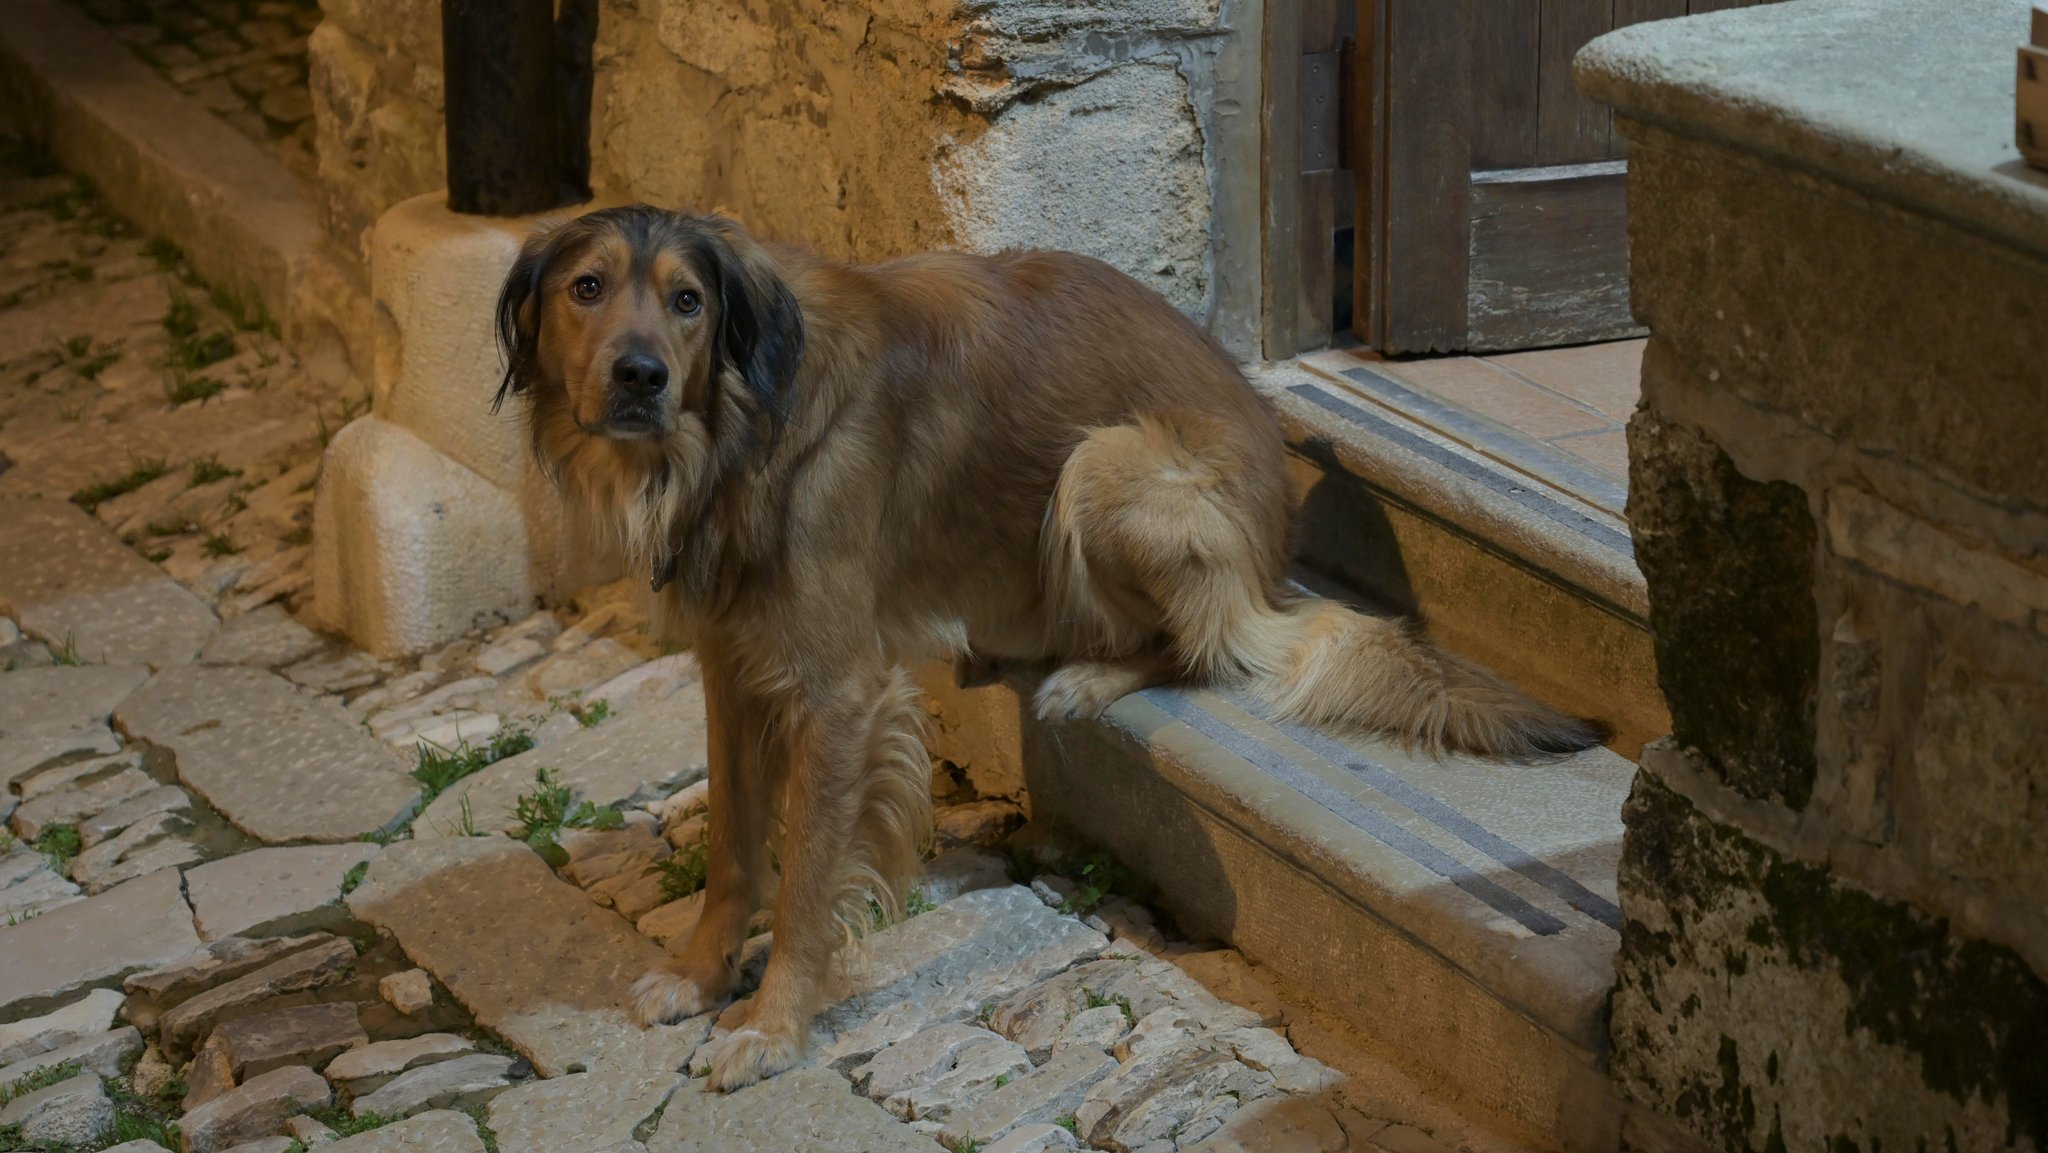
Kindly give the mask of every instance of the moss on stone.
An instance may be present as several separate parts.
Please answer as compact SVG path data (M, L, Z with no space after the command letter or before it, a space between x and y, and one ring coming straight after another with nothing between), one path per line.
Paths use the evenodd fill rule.
M1912 1055L1928 1088L1963 1104L1976 1099L2005 1112L2008 1141L2026 1140L2048 1149L2048 986L2017 954L2002 946L1955 936L1948 922L1844 884L1819 867L1785 859L1735 829L1709 821L1687 801L1646 774L1639 777L1625 812L1628 827L1622 870L1624 892L1637 909L1658 905L1676 924L1708 925L1714 912L1760 900L1769 910L1739 930L1748 955L1740 966L1728 959L1744 952L1729 936L1691 941L1685 932L1661 933L1632 920L1625 926L1617 964L1624 996L1666 1017L1653 992L1668 973L1721 962L1715 981L1769 980L1786 965L1838 975L1851 999L1841 1024L1844 1049L1859 1032ZM1672 1113L1728 1149L1751 1153L1757 1118L1756 1094L1743 1081L1740 1047L1725 1035L1711 1067L1685 1069L1665 1099ZM1639 1014L1617 1017L1617 1065L1642 1088L1655 1083L1645 1061ZM1780 1054L1801 1052L1790 1032L1763 1059L1764 1078L1775 1087L1782 1072ZM1698 1018L1688 1028L1713 1028L1715 1008L1683 1005L1670 1020ZM1859 1117L1828 1115L1825 1102L1812 1103L1830 1129L1847 1128L1856 1148ZM1762 1149L1784 1148L1780 1119L1774 1114ZM1734 1031L1752 1045L1766 1022L1745 1021ZM1910 1146L1914 1134L1860 1135L1875 1150L1874 1136L1890 1136ZM1799 1014L1787 1011L1785 1029L1798 1030ZM1930 1136L1944 1119L1929 1116Z
M1697 750L1730 787L1757 799L1778 799L1797 811L1808 804L1815 780L1816 707L1821 647L1814 588L1817 532L1805 492L1789 482L1758 482L1742 475L1721 448L1693 428L1663 422L1645 410L1634 419L1629 511L1640 565L1647 582L1659 681L1671 709L1674 736L1685 747Z

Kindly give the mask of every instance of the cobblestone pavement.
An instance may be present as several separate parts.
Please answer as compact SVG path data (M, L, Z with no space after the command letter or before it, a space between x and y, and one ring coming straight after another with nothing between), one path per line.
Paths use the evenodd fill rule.
M800 1069L727 1097L707 1093L693 1072L722 1035L717 1014L646 1031L627 1020L631 981L689 935L703 872L704 730L693 662L650 647L628 586L597 588L518 621L480 620L472 634L414 661L381 661L306 627L310 504L324 438L361 405L322 393L249 309L210 296L167 247L134 235L83 187L12 147L0 152L0 710L0 1148L222 1151L498 1150L507 1153L896 1150L1441 1150L1422 1118L1441 1116L1344 1077L1290 1042L1313 1024L1267 989L1238 954L1172 940L1144 907L1112 894L1115 866L1018 825L1019 806L945 782L936 854L904 920L873 931L847 953L843 982ZM773 943L765 933L748 947L755 977ZM1497 1147L1438 1131L1465 1149Z
M275 150L291 169L310 179L316 168L312 107L308 84L308 37L322 17L317 0L75 0L178 88L253 140Z

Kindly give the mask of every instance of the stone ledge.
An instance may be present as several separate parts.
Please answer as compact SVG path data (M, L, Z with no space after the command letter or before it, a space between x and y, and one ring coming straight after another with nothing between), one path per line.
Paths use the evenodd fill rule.
M118 212L181 246L196 272L215 286L255 296L282 325L287 340L320 378L339 385L367 352L367 295L360 271L323 244L310 192L278 159L179 92L85 13L61 0L19 0L0 7L0 117L41 144L66 168L89 177Z
M1577 56L1575 70L1581 89L1622 116L1764 154L1873 196L2048 256L2048 176L2026 168L2013 141L2014 50L2027 37L2028 0L1845 0L1828 4L1762 5L1678 20L1637 24L1596 39Z

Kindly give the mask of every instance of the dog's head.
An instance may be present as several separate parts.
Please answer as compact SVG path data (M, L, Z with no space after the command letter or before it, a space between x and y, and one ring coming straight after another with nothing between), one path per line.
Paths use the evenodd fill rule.
M529 401L541 454L558 457L579 449L575 437L608 441L627 453L632 442L646 442L652 458L672 457L692 439L706 447L738 431L719 428L721 422L777 426L785 418L804 343L803 315L772 257L729 220L674 213L638 205L593 212L536 235L525 244L502 289L496 315L506 366L496 402L518 393Z

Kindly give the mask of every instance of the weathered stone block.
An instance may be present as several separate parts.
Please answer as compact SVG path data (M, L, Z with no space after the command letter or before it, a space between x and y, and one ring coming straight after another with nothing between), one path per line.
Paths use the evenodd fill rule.
M1682 745L1699 750L1733 789L1802 809L1812 794L1816 772L1814 746L1820 639L1814 590L1816 529L1804 491L1786 482L1760 483L1742 475L1724 451L1696 430L1664 420L1646 407L1631 422L1630 518L1639 562L1648 585L1660 683L1671 708L1674 734ZM1644 371L1653 371L1659 357L1654 339Z
M410 431L375 417L362 417L339 432L327 450L315 504L314 600L322 621L377 655L393 656L422 651L460 635L479 624L516 620L529 613L537 590L526 527L515 497L434 450Z
M2048 1069L2039 1046L2048 1032L2048 986L2010 949L1954 936L1946 922L1839 882L1818 867L1784 858L1732 828L1716 824L1646 772L1624 811L1628 826L1619 882L1629 897L1612 1012L1615 1078L1625 1091L1728 1150L1823 1148L2005 1148L2013 1136L2039 1144L2048 1139Z

